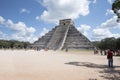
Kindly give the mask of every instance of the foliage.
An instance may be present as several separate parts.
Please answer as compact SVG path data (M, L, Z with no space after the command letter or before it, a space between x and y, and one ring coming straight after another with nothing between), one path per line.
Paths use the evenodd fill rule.
M100 40L102 41L97 41L93 42L93 45L100 49L104 50L109 49L113 50L120 49L120 38L115 39L114 37L110 37L112 38L107 38Z
M112 9L114 12L118 17L117 23L118 22L120 22L120 0L115 0L112 5Z
M100 41L93 41L92 44L96 47L98 48L100 43Z
M31 44L28 42L23 42L12 40L0 40L0 48L13 48L20 49L27 48L28 44L29 45Z
M116 48L116 49L120 49L120 38L117 38L116 41L116 45L117 43Z

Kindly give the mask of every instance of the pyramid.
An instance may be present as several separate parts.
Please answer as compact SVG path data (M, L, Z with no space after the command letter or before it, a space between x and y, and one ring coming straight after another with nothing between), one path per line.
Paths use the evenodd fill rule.
M80 32L75 28L74 23L71 19L62 19L64 20L59 20L59 25L54 28L43 36L36 41L34 43L32 46L33 48L38 47L36 48L43 49L48 48L53 50L64 49L68 48L71 49L93 49L93 46L89 39L86 37Z

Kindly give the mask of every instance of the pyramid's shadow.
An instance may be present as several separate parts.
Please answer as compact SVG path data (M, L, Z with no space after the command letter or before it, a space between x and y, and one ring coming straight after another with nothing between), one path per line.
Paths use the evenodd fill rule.
M120 80L120 66L115 66L112 68L108 68L108 66L106 65L102 65L88 62L69 62L64 64L70 65L79 66L79 67L82 66L89 68L98 68L102 71L97 71L101 74L99 76L105 79L112 80Z

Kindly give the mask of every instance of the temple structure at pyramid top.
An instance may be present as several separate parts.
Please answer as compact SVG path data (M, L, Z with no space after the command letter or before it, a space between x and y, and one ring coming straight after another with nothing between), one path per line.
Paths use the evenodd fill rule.
M72 49L93 49L93 45L92 44L87 38L88 37L86 37L80 32L75 28L74 23L71 19L62 19L64 20L59 20L59 25L55 26L55 28L54 28L43 36L36 41L34 43L32 46L33 48L37 48L36 47L40 49L43 49L48 48L54 50L61 49L59 50L63 49L67 49L65 48Z
M59 25L74 25L73 21L70 19L64 19L59 21Z

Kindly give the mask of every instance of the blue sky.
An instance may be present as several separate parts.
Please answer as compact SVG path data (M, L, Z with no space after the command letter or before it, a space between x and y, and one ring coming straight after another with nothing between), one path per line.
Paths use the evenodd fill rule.
M64 19L71 18L74 22L75 27L89 39L89 40L94 41L103 39L107 37L113 37L117 38L120 37L120 23L117 23L116 20L117 17L116 16L111 9L112 2L115 0L0 0L0 39L9 40L13 40L26 41L33 42L35 41L53 28L57 25L58 25L58 21L61 19Z

